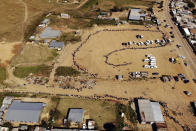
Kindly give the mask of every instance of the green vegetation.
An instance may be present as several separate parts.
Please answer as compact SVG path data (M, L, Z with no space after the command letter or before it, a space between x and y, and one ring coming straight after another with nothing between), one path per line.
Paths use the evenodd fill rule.
M60 66L62 67L58 67L56 70L55 76L56 75L57 76L76 76L80 74L80 72L76 70L71 67L66 67Z
M9 122L5 122L5 124L4 122L2 126L4 127L8 127L10 131L13 127L13 125Z
M6 71L5 67L0 67L0 83L2 83L5 79L6 81L6 75L7 77L6 72Z
M149 7L153 7L151 6L155 3L154 1L144 0L91 0L89 1L85 4L84 4L82 8L83 10L86 9L95 9L95 10L99 8L101 8L101 9L105 6L103 6L106 2L106 4L110 3L111 8L112 8L116 7L120 9L120 8L124 8L125 7L137 5ZM105 10L106 10L106 9L102 9Z
M64 41L65 44L69 42L72 43L78 42L81 41L81 36L76 36L74 32L69 32L71 33L65 33L62 35L61 36L59 40L60 41Z
M16 77L23 78L27 77L30 73L34 73L32 74L37 75L49 76L50 72L51 72L52 68L51 66L41 65L37 65L39 66L21 66L15 67L15 69L13 73Z
M37 27L41 22L47 14L48 13L43 13L43 14L33 21L32 21L30 25L27 26L24 34L24 41L28 41L31 35L32 36L34 34L37 28Z
M195 8L195 5L192 1L188 0L187 1L189 9L190 8Z
M121 114L126 112L126 106L122 104L118 103L116 103L116 131L121 131L125 125L124 120L123 116L122 118L121 115Z
M137 116L136 112L132 109L131 104L130 102L128 105L128 106L118 103L116 103L116 129L117 131L121 131L123 128L124 127L128 125L124 122L124 117L121 117L122 112L123 113L127 116L126 117L131 123L132 125L128 128L131 128L133 130L137 130L136 122L137 124L138 120L137 122Z
M193 9L192 11L193 15L196 15L196 9Z
M163 7L163 3L165 2L161 1L159 7L157 8L162 8Z
M91 25L95 24L100 25L116 25L116 21L114 20L100 19L93 19L95 20L91 20Z

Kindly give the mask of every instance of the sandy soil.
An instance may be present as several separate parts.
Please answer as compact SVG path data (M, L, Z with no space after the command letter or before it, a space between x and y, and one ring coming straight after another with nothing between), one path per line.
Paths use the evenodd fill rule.
M1 51L0 59L0 63L5 64L9 64L9 62L11 59L15 54L13 52L15 44L16 45L21 43L14 42L12 43L7 43L1 42L0 45L0 53Z

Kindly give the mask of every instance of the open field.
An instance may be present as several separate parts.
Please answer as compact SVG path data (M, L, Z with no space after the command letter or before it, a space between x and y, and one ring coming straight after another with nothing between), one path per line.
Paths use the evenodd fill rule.
M84 68L88 70L88 72L96 74L101 77L113 77L118 74L123 74L121 75L127 76L129 72L140 71L149 71L150 73L154 72L158 72L161 74L166 74L175 75L179 73L183 72L181 64L173 64L169 62L169 58L172 57L176 58L178 55L176 51L172 49L170 45L163 47L144 49L131 49L132 47L139 48L146 47L145 45L141 46L135 45L131 45L126 47L122 46L122 42L135 41L137 42L142 41L159 39L160 40L162 39L162 35L158 32L144 31L123 31L119 32L117 31L113 31L109 32L105 31L92 36L89 39L80 49L80 50L76 55L76 60L79 65ZM151 54L156 57L158 69L149 69L143 68L143 65L148 64L145 62L143 60L147 54ZM104 56L110 53L110 52L118 50L123 48L125 49L120 51L112 53L108 57L108 62L115 65L130 63L124 66L115 66L109 65L105 63L106 58ZM137 39L136 36L137 34L141 34L145 37L142 39ZM158 45L154 44L148 46L152 47L156 47ZM171 68L165 68L165 65L169 66Z
M16 65L36 65L45 64L46 62L50 62L52 60L57 56L58 56L58 54L55 49L50 49L45 45L38 45L28 44L24 46L23 49L20 54L19 54L12 60L11 64L15 66Z
M13 73L16 77L23 78L27 77L28 75L32 73L32 74L37 75L41 75L49 77L47 76L49 76L52 69L52 67L50 66L43 65L40 65L36 66L19 66L15 67L15 69Z
M5 65L9 64L12 58L15 54L14 52L16 44L17 45L21 43L0 43L0 53L1 51L0 59L0 63Z
M0 41L19 41L21 39L22 35L22 24L24 17L24 8L22 4L21 5L20 0L14 0L16 1L10 0L1 0L0 9L1 7L0 17L1 15L0 24Z

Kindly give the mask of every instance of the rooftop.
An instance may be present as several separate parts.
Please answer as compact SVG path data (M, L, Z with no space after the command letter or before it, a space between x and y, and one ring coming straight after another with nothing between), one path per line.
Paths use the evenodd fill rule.
M71 109L69 110L68 121L69 121L77 123L79 123L83 122L83 116L84 112L83 109Z
M139 99L138 102L140 114L142 122L164 122L163 116L161 111L160 104L157 102L150 102L149 100L143 99Z
M142 10L138 8L134 8L130 10L129 17L128 19L131 20L141 20L142 18L140 17L144 17L147 15L139 13L142 11Z
M6 121L19 122L23 122L38 123L39 121L40 114L43 106L43 103L35 103L27 102L23 102L19 100L14 100L10 106L9 107L6 113L5 119Z
M59 30L54 30L49 27L48 27L44 29L40 35L40 38L45 39L49 38L50 39L59 37L61 33Z
M64 46L64 42L57 42L56 40L52 40L50 44L49 43L49 47L58 48L63 48Z

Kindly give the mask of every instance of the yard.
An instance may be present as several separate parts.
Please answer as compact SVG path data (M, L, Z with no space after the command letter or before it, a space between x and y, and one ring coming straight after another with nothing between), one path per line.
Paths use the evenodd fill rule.
M55 59L56 55L57 57L58 55L57 51L53 49L49 49L46 45L38 45L28 44L26 45L25 45L21 53L22 54L19 54L13 59L11 63L13 66L20 65L37 65L44 64L48 62L50 62L54 59Z
M115 122L116 117L115 114L115 103L101 100L97 101L93 100L83 99L73 98L68 97L64 98L60 98L59 103L60 104L57 104L58 100L56 98L56 102L55 100L51 100L44 111L44 114L48 114L45 112L49 112L51 109L55 109L56 105L57 106L58 114L55 115L56 119L57 118L54 124L56 126L63 126L63 119L66 117L68 109L71 108L80 108L84 109L84 118L87 119L93 119L96 121L98 128L99 129L103 129L103 125L106 123ZM46 121L49 115L44 115L42 118Z

